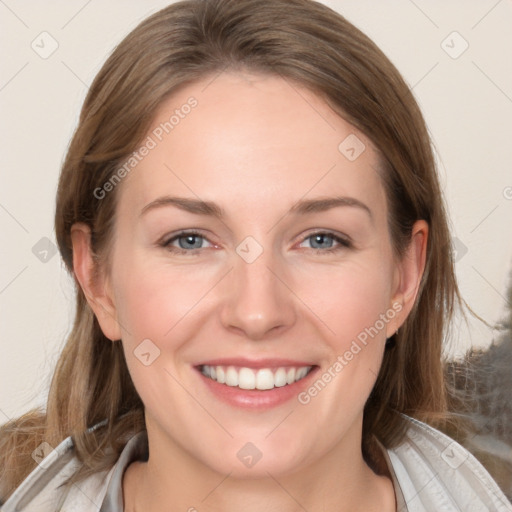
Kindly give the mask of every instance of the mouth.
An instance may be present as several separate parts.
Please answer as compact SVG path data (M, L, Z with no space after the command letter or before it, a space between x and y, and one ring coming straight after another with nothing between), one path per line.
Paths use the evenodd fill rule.
M271 360L255 362L231 359L227 360L209 361L194 367L210 395L224 403L237 408L264 410L283 404L292 399L297 399L300 392L307 387L320 367L312 364L287 360Z
M246 367L211 365L200 365L199 369L204 376L226 386L238 388L244 390L257 390L264 391L291 385L305 378L312 370L314 366L298 366L271 368L272 367L258 369Z

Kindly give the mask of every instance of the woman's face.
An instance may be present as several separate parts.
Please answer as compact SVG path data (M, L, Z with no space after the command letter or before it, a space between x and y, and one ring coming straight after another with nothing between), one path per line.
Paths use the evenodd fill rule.
M108 337L121 337L129 370L145 406L151 455L156 458L169 449L180 460L192 459L220 473L254 477L295 471L335 455L360 455L362 410L379 372L386 338L394 333L404 318L404 271L394 260L387 224L387 206L377 156L369 140L331 110L316 95L279 77L226 73L183 88L161 105L137 163L120 182L110 272L105 283L119 331L105 318L100 321Z

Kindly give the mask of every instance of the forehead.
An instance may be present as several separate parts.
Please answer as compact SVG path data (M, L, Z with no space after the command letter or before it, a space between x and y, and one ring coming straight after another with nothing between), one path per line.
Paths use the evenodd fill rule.
M376 204L383 201L383 190L377 169L379 164L377 154L368 138L330 109L324 101L312 92L280 77L232 72L211 77L184 87L164 101L158 109L144 143L151 147L134 167L122 185L122 196L129 196L131 206L140 209L155 197L166 193L222 202L227 208L262 207L268 203L292 203L302 197L338 194L349 194Z

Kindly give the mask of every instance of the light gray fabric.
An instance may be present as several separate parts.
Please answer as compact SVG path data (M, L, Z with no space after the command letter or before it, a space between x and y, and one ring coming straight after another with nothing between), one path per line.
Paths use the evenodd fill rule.
M426 424L408 417L411 424L403 444L393 449L387 450L388 463L395 485L395 492L399 487L405 504L398 508L398 512L491 512L512 511L512 506L486 470L475 457L460 445L444 434Z
M396 448L383 451L394 484L398 512L512 512L512 506L484 468L468 451L445 435L424 423L407 417L410 423L404 442ZM59 486L80 466L73 454L73 446L69 437L56 448L56 453L51 454L52 460L44 460L26 479L1 508L2 512L123 512L122 479L124 471L133 460L147 460L147 438L145 433L140 433L130 439L114 467L109 471L96 474L67 489Z

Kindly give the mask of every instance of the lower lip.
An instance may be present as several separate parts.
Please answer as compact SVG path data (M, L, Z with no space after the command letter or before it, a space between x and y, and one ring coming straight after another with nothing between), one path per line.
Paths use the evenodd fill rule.
M228 404L240 408L263 410L278 406L294 398L309 385L309 383L318 369L318 367L314 367L307 376L291 384L267 390L245 390L238 387L227 386L205 376L196 368L201 378L211 392L219 399Z

